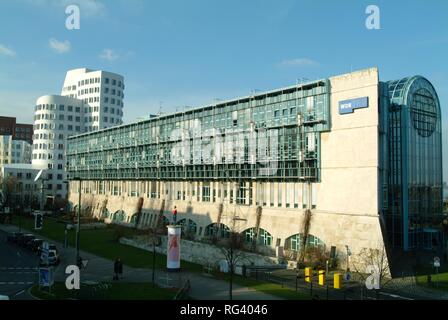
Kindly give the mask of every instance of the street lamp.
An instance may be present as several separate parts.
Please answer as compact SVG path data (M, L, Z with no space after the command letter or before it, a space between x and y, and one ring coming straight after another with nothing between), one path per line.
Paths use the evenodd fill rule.
M79 254L80 234L80 225L81 205L81 192L82 181L81 177L76 177L71 180L78 181L79 183L79 187L78 191L79 195L78 204L77 226L76 233L76 262L78 265L79 258Z
M349 245L346 245L347 259L347 264L346 269L347 267L347 273L350 269L349 266L349 257L351 256L351 252L348 246Z

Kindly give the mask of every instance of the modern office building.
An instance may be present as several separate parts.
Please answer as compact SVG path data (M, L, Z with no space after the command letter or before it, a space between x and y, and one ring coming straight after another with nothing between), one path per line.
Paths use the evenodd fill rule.
M243 97L157 117L134 123L69 137L67 150L70 180L70 202L77 206L79 184L81 179L82 207L108 222L130 224L141 227L154 226L162 219L169 221L173 207L177 207L180 222L194 238L227 237L230 230L244 232L247 242L274 251L277 246L296 253L304 245L311 247L335 247L340 258L350 250L354 255L366 248L382 248L383 244L400 251L441 248L444 242L441 230L442 202L441 110L437 93L429 81L420 76L385 82L380 81L377 68L372 68L359 71Z
M65 154L67 138L72 135L98 130L122 124L124 91L124 84L123 77L117 74L103 71L96 71L83 68L67 71L61 95L48 95L40 97L36 102L34 118L34 140L32 160L33 164L47 168L45 189L48 196L59 197L67 197L67 185L63 182L67 180L66 167L66 158Z
M19 164L17 163L29 164L31 163L31 159L32 145L26 141L22 140L14 140L12 135L0 135L0 165L5 164Z
M13 140L20 140L28 142L30 144L32 144L33 130L33 124L22 124L16 122L16 118L12 117L6 117L0 116L0 135L8 135L12 136Z

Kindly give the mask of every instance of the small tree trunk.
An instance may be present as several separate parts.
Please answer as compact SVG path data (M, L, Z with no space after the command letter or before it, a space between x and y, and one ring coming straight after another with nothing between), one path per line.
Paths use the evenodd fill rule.
M230 271L229 291L229 297L231 301L233 299L232 295L233 287L233 248L230 248L230 259L229 263Z

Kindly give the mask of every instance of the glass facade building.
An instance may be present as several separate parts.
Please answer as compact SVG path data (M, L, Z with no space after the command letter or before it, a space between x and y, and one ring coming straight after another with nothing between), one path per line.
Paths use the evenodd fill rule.
M402 247L406 250L411 249L440 247L443 243L443 234L441 230L442 216L442 194L443 190L442 157L441 112L440 104L436 91L429 81L422 77L416 76L386 83L389 99L388 113L389 139L388 151L389 157L389 207L386 213L386 220L390 243L395 247Z
M139 186L145 182L144 192L149 199L163 199L170 193L175 193L171 199L188 203L188 196L199 203L218 203L218 198L230 199L230 204L245 206L278 207L293 213L302 213L304 209L320 211L317 190L331 190L331 194L319 193L320 200L341 192L340 185L354 183L346 172L346 181L338 181L327 174L340 175L349 165L347 161L337 168L327 157L326 177L323 173L323 145L330 146L334 155L348 140L335 141L337 135L332 136L334 121L338 121L336 131L343 132L345 138L351 140L356 149L355 137L350 134L356 126L364 121L363 114L379 118L365 126L375 128L370 137L377 149L370 151L375 162L369 172L373 178L369 190L378 190L370 206L385 228L388 241L392 247L408 250L433 248L444 244L441 230L442 206L442 187L441 120L440 103L434 88L426 78L418 76L396 81L374 83L368 97L348 97L352 103L359 103L358 108L372 108L366 113L357 109L353 117L347 115L345 95L360 94L358 88L348 88L357 93L333 92L332 78L319 80L170 114L163 114L143 121L69 137L67 152L69 178L92 182L97 195L121 196L122 192L121 182L126 182L127 195L131 197L139 194ZM246 241L253 241L255 233L258 242L269 245L280 241L269 228L260 229L258 223L245 231ZM301 238L299 230L286 237L285 247L297 248ZM341 201L335 213L347 218L343 210L351 213L359 208ZM328 241L322 233L307 239L317 247ZM189 215L184 222L195 231L202 228ZM194 183L193 188L176 189L175 184ZM208 225L203 234L212 234L215 229ZM229 181L236 187L215 187ZM363 174L363 169L350 164L351 168ZM326 178L331 187L322 188ZM157 186L161 181L166 185L163 190ZM339 102L339 113L333 104ZM221 224L220 218L210 222ZM227 228L218 228L225 235ZM350 158L349 153L340 159ZM328 214L329 210L324 209L322 214ZM376 79L372 72L369 79ZM349 201L356 202L356 195ZM377 107L378 113L372 112Z

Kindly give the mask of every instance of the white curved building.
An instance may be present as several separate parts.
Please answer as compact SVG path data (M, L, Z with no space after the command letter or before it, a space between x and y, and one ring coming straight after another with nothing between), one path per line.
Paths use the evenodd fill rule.
M45 179L45 188L47 197L65 198L67 194L67 186L65 182L68 178L65 169L66 159L65 152L67 137L86 132L94 131L122 124L124 91L124 81L121 75L103 71L96 71L82 68L68 71L66 75L61 95L48 95L40 97L36 102L34 118L34 131L32 163L47 168Z

